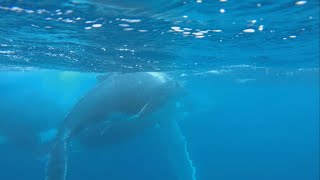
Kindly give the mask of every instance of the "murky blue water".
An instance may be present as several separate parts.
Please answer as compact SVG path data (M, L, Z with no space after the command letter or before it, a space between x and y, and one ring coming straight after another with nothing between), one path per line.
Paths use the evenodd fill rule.
M122 74L136 72L163 72L183 85L188 95L175 102L175 110L156 115L160 119L171 119L178 123L186 148L190 161L195 169L195 179L200 180L257 180L314 180L319 179L319 0L302 1L286 0L276 2L265 0L260 1L202 0L161 0L154 2L142 0L133 2L125 0L98 0L20 1L0 0L0 179L7 180L30 179L37 180L45 179L45 168L52 146L52 141L66 116L84 95L98 84L97 76L116 72ZM171 168L173 163L185 165L181 160L171 155L161 141L172 136L156 134L166 128L157 124L124 141L107 142L102 136L90 136L72 144L68 151L69 156L67 180L97 179L120 180L134 179L175 180L189 180L179 178L176 171Z

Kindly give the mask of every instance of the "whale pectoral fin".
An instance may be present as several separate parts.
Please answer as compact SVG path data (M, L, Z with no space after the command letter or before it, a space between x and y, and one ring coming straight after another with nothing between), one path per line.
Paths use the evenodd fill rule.
M196 180L195 173L195 167L194 167L188 151L187 148L187 143L185 139L185 138L181 132L179 127L176 121L171 119L169 122L169 120L163 123L162 122L161 135L163 139L164 137L163 142L167 151L168 159L173 170L178 178L178 180Z
M128 118L127 120L130 121L138 120L144 118L146 114L148 114L150 110L149 111L150 106L148 102L147 104L144 105L140 111L136 114Z
M58 139L51 152L50 155L47 166L46 173L46 179L44 180L64 180L66 179L67 167L68 154L67 153L67 144L66 139L62 138L64 139Z
M101 130L100 131L100 136L102 136L109 130L111 125L111 121L106 121L102 123L102 127L103 126Z
M165 98L158 99L160 98L154 98L144 105L138 113L132 116L127 119L128 121L132 121L142 119L146 117L148 115L155 111L159 106L160 105L163 103L164 99Z
M132 116L127 119L127 121L134 121L139 119L140 118L138 114L136 114Z

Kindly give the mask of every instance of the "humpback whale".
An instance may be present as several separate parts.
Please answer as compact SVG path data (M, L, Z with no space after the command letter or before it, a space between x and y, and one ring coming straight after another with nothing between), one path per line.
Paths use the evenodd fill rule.
M98 130L101 136L117 139L126 138L140 132L145 128L155 126L160 121L147 118L153 113L163 106L169 101L183 92L182 88L179 83L163 73L149 72L139 72L135 73L125 73L113 74L100 78L100 82L83 97L78 101L70 112L66 117L58 131L50 154L46 170L46 180L66 180L69 145L70 141L90 129ZM161 128L166 135L168 150L169 156L172 161L172 167L179 180L195 180L195 169L192 164L186 147L186 143L184 137L181 133L176 121L163 119L161 122Z

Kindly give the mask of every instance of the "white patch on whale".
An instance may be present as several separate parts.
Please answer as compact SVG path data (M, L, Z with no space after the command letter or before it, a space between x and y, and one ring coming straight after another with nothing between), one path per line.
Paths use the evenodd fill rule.
M163 83L165 83L168 79L168 78L165 74L158 72L146 72L151 75L152 75L152 76L157 78Z

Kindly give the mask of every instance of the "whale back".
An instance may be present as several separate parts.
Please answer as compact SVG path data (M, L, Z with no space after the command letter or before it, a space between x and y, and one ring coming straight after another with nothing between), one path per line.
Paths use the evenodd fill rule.
M170 98L179 93L180 85L162 73L150 73L142 72L140 73L112 74L87 93L84 97L82 97L67 116L58 133L56 142L47 165L47 180L65 180L67 171L68 147L68 143L71 139L90 127L91 125L102 124L103 121L111 117L113 113L122 113L131 116L140 112L146 105L150 105L149 111L151 112L162 105ZM123 135L123 132L129 132L125 136L137 133L143 127L151 126L153 122L145 121L119 121L111 119L111 123L114 124L111 134L119 136Z

